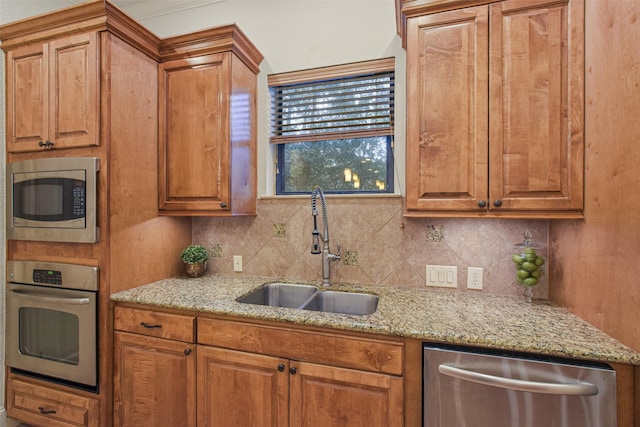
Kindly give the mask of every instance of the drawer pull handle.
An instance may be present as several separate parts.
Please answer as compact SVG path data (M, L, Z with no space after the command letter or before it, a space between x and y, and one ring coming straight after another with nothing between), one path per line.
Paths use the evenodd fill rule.
M145 322L141 322L141 325L146 328L152 329L153 328L162 328L162 325L160 324L152 324Z
M50 414L55 414L56 412L56 410L52 409L45 409L44 407L40 406L38 409L40 413L45 415Z

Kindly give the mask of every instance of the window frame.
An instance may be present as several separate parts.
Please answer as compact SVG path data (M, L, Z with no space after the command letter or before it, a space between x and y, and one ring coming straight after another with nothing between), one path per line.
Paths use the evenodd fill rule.
M336 133L327 133L326 137L319 133L310 137L296 137L305 141L297 141L295 136L273 136L273 121L271 129L270 145L275 147L276 164L275 171L275 196L300 195L306 195L312 191L284 191L286 166L284 160L285 145L292 143L312 143L320 141L334 141L342 139L349 139L373 137L386 137L387 154L386 165L386 188L382 190L343 190L323 189L326 194L339 194L352 196L383 195L395 194L394 114L393 109L396 102L392 102L391 120L389 128L366 130L352 134L348 132L340 132L342 138L336 137ZM291 72L269 75L267 79L270 96L272 87L283 86L304 83L320 83L324 81L342 78L357 77L369 74L389 72L395 73L395 57L381 59ZM273 109L270 108L270 120L274 121Z

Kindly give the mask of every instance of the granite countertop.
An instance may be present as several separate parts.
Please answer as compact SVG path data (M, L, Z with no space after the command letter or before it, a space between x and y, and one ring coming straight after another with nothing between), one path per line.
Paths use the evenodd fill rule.
M332 289L372 293L380 297L377 312L363 317L238 303L236 299L265 283L291 280L233 275L217 275L198 278L174 278L162 280L112 295L114 301L245 318L266 320L360 332L498 349L529 352L547 355L627 364L640 365L640 355L568 311L547 300L535 300L530 304L512 297L462 292L445 289L405 289L392 287L357 285L332 285Z

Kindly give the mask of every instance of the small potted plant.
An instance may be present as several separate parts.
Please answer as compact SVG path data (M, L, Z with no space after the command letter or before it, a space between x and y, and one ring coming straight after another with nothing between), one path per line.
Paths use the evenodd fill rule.
M189 277L199 277L203 275L206 269L206 262L210 256L207 251L202 245L190 245L182 251L180 255L185 267L185 271Z

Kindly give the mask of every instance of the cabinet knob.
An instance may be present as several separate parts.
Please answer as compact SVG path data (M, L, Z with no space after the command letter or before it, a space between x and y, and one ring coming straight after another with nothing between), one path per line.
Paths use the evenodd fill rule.
M501 207L502 205L502 201L498 199L494 201L494 206L497 207Z
M481 208L483 208L487 206L487 204L485 200L482 200L478 201L478 206Z
M280 372L283 372L285 370L285 366L284 364L280 364L277 366L277 370Z
M297 373L297 369L295 367L291 367L289 370L290 374L295 375Z
M228 205L224 202L221 202L220 205L221 208L226 208L227 206Z
M189 355L192 353L192 349L188 348L184 350L184 354L188 356Z
M47 140L46 142L41 141L37 144L41 147L43 147L46 149L50 149L55 144L52 142Z

